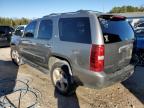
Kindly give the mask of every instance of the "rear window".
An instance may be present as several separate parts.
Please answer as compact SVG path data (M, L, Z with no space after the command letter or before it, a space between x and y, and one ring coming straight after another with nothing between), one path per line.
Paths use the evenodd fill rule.
M60 40L64 41L73 42L80 43L84 43L88 44L91 43L91 37L90 26L90 22L88 17L79 17L77 18L61 18L59 21L59 30Z
M99 18L99 19L101 26L104 38L104 42L107 43L113 43L117 42L126 41L134 39L134 34L133 30L131 26L125 19L119 18L118 17L116 18L113 20L114 19L109 19Z

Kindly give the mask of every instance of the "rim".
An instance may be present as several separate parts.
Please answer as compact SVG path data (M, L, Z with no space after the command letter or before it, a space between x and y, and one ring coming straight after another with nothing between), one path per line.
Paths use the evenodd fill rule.
M59 90L64 91L68 88L68 82L66 74L65 74L61 68L56 68L55 70L54 68L53 75L53 80L55 85Z
M15 62L18 63L19 63L20 59L20 57L17 50L12 50L12 60L13 58Z

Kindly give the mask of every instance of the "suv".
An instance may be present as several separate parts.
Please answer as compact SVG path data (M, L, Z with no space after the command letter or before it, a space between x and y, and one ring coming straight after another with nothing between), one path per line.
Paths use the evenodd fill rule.
M12 27L8 26L0 26L0 46L9 46L10 45L10 41L12 34L14 31L14 29Z
M136 45L137 50L144 50L144 21L140 22L138 22L134 27L135 34L136 42L134 43L136 43L135 47Z
M11 56L13 61L19 65L26 63L31 64L39 69L45 70L45 69L49 70L52 81L55 87L61 94L66 95L73 93L78 85L83 85L88 86L94 88L101 88L109 86L117 82L121 82L130 76L134 71L134 67L131 63L133 44L134 34L133 30L129 24L125 19L125 17L121 16L109 15L96 12L92 11L88 11L80 10L81 11L67 13L57 14L51 14L35 20L31 21L27 26L21 39L19 42L14 43L12 39L11 44Z

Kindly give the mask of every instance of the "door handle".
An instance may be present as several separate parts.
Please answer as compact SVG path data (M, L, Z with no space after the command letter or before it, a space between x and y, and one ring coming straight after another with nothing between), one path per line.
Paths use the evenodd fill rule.
M51 45L49 44L39 43L38 42L39 46L43 46L49 48L51 48Z
M26 44L35 45L37 44L29 40L22 40L22 43Z
M21 40L22 43L27 44L31 42L28 40Z
M29 41L29 44L32 45L36 45L36 43Z

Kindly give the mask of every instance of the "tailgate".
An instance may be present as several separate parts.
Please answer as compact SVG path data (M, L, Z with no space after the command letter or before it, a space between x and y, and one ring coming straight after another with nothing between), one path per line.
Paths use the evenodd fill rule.
M105 47L105 61L104 59L105 63L104 61L105 65L104 63L105 66L104 71L107 73L112 73L117 71L125 67L130 64L132 55L133 43L133 41L125 41L123 42L119 42L110 44L106 44Z
M134 36L134 32L132 28L129 23L124 19L126 18L121 16L107 15L101 15L103 16L99 16L99 20L101 25L104 41L105 49L104 70L107 73L112 73L117 71L125 67L130 64L131 59L132 55L133 46Z

